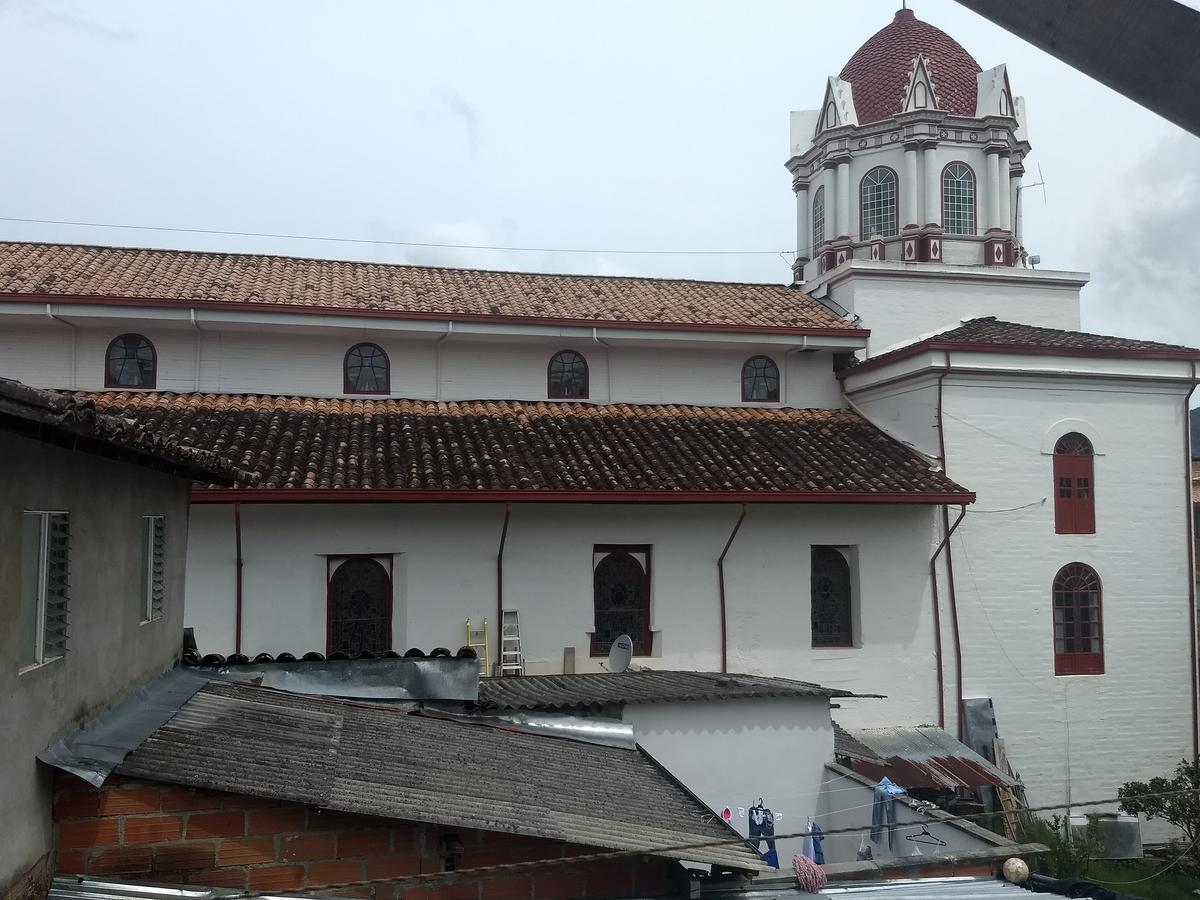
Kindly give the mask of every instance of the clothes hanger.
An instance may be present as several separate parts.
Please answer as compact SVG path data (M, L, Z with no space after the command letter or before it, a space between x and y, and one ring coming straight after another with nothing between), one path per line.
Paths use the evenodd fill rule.
M928 825L923 825L920 833L915 835L907 835L906 840L916 843L943 847L948 846L947 842L929 832Z

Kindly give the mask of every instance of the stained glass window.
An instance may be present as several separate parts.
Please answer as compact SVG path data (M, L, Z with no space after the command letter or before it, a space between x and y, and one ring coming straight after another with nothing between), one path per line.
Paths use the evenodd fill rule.
M746 361L742 369L742 401L747 402L777 402L779 398L779 370L774 361L767 356L757 355Z
M946 234L970 235L976 232L975 207L975 180L973 172L970 167L962 163L955 162L947 165L943 171L942 201L943 207L943 229Z
M624 633L632 638L634 656L648 655L651 651L650 612L649 547L626 548L596 548L600 558L594 568L594 599L595 621L591 650L593 656L607 655L615 639Z
M587 399L589 395L588 367L585 359L580 353L570 350L564 350L553 355L548 366L548 386L547 391L549 399Z
M386 353L378 345L371 343L360 343L350 348L345 357L344 387L346 393L385 394L390 392L390 364Z
M114 338L108 346L106 354L105 379L105 387L154 388L156 384L156 352L151 342L141 334L127 333Z
M353 656L363 651L381 653L391 649L391 623L392 589L390 576L386 568L377 560L371 557L350 557L338 562L330 577L328 587L328 626L327 647L328 653L345 653Z
M861 184L861 225L860 234L862 240L869 240L877 236L889 237L897 234L897 181L895 172L885 167L876 167L865 175Z
M836 547L822 546L813 546L811 550L811 597L812 647L848 647L853 645L852 622L852 604L850 570L846 557Z

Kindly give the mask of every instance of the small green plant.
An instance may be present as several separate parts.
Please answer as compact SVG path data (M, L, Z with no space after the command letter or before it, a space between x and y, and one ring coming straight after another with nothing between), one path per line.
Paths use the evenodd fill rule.
M1031 872L1057 878L1086 878L1092 856L1101 848L1102 835L1098 817L1089 815L1087 825L1082 834L1068 828L1066 818L1057 815L1049 820L1031 816L1020 824L1019 831L1019 841L1041 843L1049 848L1049 853L1041 855L1031 861Z
M1194 870L1200 863L1200 773L1200 763L1184 759L1177 765L1172 778L1160 776L1145 782L1128 782L1118 789L1121 810L1129 814L1142 815L1148 820L1158 817L1176 826L1182 831L1187 854Z

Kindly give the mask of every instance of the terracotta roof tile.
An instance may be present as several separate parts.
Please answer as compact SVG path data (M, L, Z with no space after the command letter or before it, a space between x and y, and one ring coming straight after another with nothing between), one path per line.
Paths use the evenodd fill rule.
M915 17L911 10L903 9L897 12L892 22L876 33L856 51L840 73L840 78L851 83L854 103L859 124L863 125L890 118L901 112L913 62L918 55L924 55L939 108L955 115L974 117L976 109L978 63L958 42L936 27Z
M849 495L912 495L915 503L932 494L971 495L850 410L610 405L508 401L436 402L405 400L320 399L276 396L113 392L88 394L98 407L146 423L186 445L210 448L235 459L261 476L260 488L400 490L419 492L696 492L727 494L803 493L843 500Z
M830 330L867 335L800 290L782 285L474 270L256 255L10 242L0 244L0 296L29 297L111 298L185 304L229 304L331 309L420 318L464 317L563 320L596 323L723 327L750 329Z

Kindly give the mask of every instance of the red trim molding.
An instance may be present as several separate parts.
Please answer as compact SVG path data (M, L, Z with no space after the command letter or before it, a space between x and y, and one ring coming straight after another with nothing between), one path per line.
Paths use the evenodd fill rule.
M866 338L871 334L868 329L848 327L840 328L805 327L640 321L625 321L526 316L515 316L345 308L332 306L179 299L161 298L144 299L113 297L69 295L0 294L0 302L33 302L60 305L89 305L181 309L234 310L321 316L338 315L353 317L412 320L534 325L554 325L571 327L713 332Z
M921 504L926 505L974 503L977 496L972 492L780 491L661 491L545 490L506 491L488 490L427 490L336 488L258 488L242 489L194 488L191 497L193 503L358 503L368 502L397 503L637 503L646 504L725 503Z

